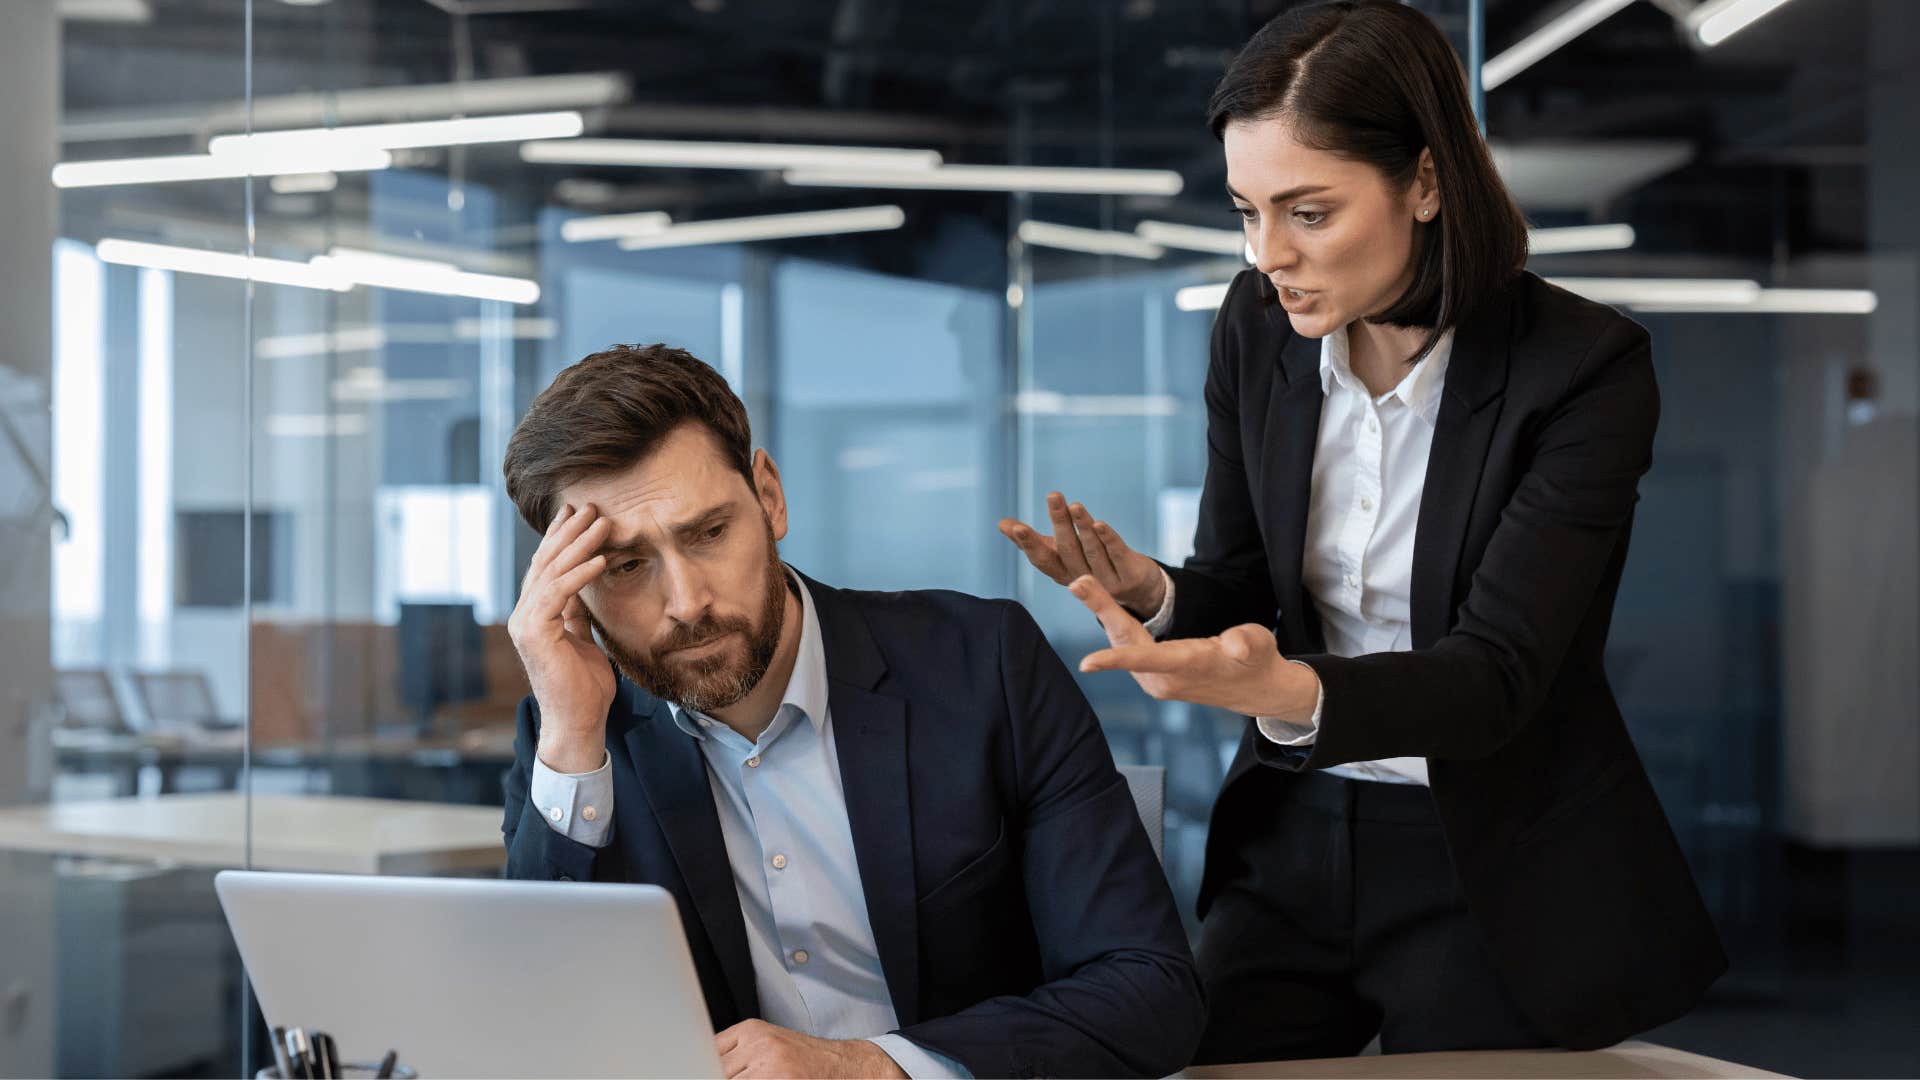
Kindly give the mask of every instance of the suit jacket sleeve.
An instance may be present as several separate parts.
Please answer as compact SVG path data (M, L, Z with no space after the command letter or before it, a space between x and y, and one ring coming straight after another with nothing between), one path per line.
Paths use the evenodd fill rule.
M1239 390L1240 343L1234 331L1237 310L1260 302L1252 273L1243 272L1235 279L1216 316L1211 339L1209 368L1204 391L1208 420L1208 461L1202 490L1192 556L1180 568L1166 567L1175 585L1176 598L1166 638L1206 637L1242 623L1275 624L1276 605L1262 531L1255 515L1243 454Z
M560 834L550 827L529 795L538 741L539 714L536 700L530 695L522 700L517 714L514 764L503 779L504 799L503 837L507 853L506 877L514 879L564 881L623 880L618 849L610 834L607 847L595 848Z
M1346 658L1324 655L1294 657L1315 669L1325 692L1319 734L1312 747L1290 748L1255 739L1256 752L1263 763L1296 771L1400 755L1474 760L1503 747L1541 707L1608 570L1624 555L1641 475L1649 468L1659 406L1647 332L1627 319L1610 320L1577 365L1567 387L1538 423L1530 464L1522 474L1478 565L1452 631L1426 649Z
M901 1034L966 1064L978 1076L1162 1076L1186 1066L1204 1028L1204 996L1165 876L1154 856L1124 778L1117 772L1091 707L1024 607L1004 604L1000 640L1001 674L1015 747L1019 804L1009 817L1018 824L1026 899L1040 950L1044 983L1023 997L994 997L961 1012L904 1028Z

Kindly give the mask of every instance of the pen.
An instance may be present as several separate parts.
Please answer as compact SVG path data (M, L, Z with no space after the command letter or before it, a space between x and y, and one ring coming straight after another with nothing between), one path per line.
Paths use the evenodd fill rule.
M309 1054L311 1047L304 1029L294 1028L288 1032L288 1052L294 1059L301 1080L317 1080L313 1073L311 1060Z
M390 1049L384 1056L380 1063L376 1076L376 1080L391 1080L394 1067L397 1061L397 1051Z
M320 1080L334 1080L338 1076L334 1041L331 1036L323 1032L316 1032L312 1037L313 1052Z
M292 1080L291 1063L286 1051L286 1043L287 1033L284 1027L275 1026L271 1028L271 1045L277 1074L283 1080Z

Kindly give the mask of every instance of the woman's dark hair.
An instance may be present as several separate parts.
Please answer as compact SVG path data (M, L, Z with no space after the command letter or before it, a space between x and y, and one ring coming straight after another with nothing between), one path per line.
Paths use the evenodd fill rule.
M1372 165L1393 185L1403 188L1414 180L1422 149L1430 150L1438 183L1439 213L1434 223L1416 225L1413 280L1405 293L1370 322L1433 329L1416 358L1426 356L1446 328L1458 325L1480 300L1509 283L1525 266L1528 224L1497 172L1470 106L1465 70L1443 33L1427 16L1394 0L1336 0L1286 11L1263 26L1233 60L1208 104L1209 126L1218 139L1232 122L1285 118L1303 145Z
M727 465L753 485L750 425L745 407L719 372L682 349L655 345L618 345L588 356L560 373L536 398L509 440L503 465L507 491L524 521L537 532L544 532L558 510L559 491L579 480L629 468L659 447L671 432L687 422L706 427Z

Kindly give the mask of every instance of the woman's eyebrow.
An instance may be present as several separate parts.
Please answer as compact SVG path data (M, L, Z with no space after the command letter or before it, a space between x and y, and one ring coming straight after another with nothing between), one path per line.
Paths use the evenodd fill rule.
M1276 204L1285 202L1306 195L1330 190L1326 185L1310 185L1300 185L1272 196L1269 201ZM1233 198L1248 202L1253 201L1240 194L1229 184L1226 188L1229 195Z

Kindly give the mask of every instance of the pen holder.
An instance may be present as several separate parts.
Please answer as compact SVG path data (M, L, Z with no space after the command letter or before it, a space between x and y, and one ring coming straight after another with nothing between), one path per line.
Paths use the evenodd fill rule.
M370 1080L378 1074L379 1062L342 1063L338 1074L341 1080ZM396 1064L390 1075L395 1080L418 1080L418 1074L414 1069L404 1064ZM275 1066L269 1065L262 1068L255 1074L256 1080L285 1080Z

